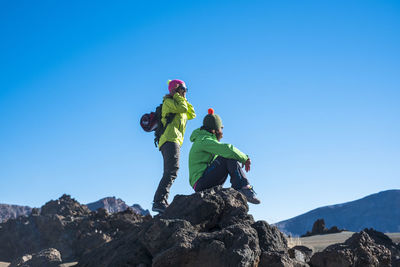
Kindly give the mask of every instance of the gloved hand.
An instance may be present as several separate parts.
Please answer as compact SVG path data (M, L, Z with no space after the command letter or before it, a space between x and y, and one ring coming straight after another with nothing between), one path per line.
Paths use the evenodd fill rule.
M245 167L245 171L247 172L251 170L250 169L251 161L249 157L248 159L243 165L242 163L242 168Z

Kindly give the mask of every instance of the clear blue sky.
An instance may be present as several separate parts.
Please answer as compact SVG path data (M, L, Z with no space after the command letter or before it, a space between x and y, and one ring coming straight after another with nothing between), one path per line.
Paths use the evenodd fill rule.
M200 125L209 107L213 107L225 125L224 142L232 143L251 157L253 163L249 178L263 204L257 206L251 205L250 211L255 217L272 223L295 216L320 206L350 201L382 190L400 189L400 3L395 1L113 1L29 1L2 0L0 7L0 203L40 206L66 192L83 204L108 196L120 197L129 204L138 203L148 210L162 173L162 156L153 144L153 135L142 131L139 125L141 115L154 109L167 91L167 79L184 79L189 87L188 99L194 105L198 118L188 123L182 154L179 176L173 186L170 199L176 194L192 194L188 179L189 134Z

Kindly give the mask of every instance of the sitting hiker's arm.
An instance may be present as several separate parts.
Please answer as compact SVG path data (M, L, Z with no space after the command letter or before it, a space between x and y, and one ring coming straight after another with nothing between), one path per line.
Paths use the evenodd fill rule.
M207 139L202 142L203 147L202 147L204 151L226 158L238 160L239 162L244 163L248 160L248 156L232 145L231 144L221 143L219 141L215 140Z
M194 119L196 116L195 111L192 105L187 101L188 110L187 113L188 120Z
M169 101L164 101L163 107L163 109L165 104L165 113L184 113L188 112L188 103L185 98L180 95L178 94L180 93L175 93L173 97L174 98Z

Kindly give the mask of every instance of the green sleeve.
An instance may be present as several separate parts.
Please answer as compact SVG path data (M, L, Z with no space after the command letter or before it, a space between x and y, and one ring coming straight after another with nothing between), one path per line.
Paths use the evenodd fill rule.
M188 120L194 119L196 116L195 111L192 105L187 101L188 110L187 113Z
M175 93L172 100L167 101L169 100L164 101L163 106L163 113L167 114L168 113L184 113L188 112L188 107L186 99L178 94L179 93Z
M233 159L240 161L241 163L245 163L247 161L248 157L248 156L232 145L230 144L220 143L219 141L211 139L205 139L202 143L202 149L205 151L215 155L221 156L226 158Z

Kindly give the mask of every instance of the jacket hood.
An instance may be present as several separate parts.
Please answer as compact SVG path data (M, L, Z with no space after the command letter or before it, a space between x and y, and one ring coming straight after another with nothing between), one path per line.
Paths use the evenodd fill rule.
M195 130L191 133L190 140L192 142L196 142L194 141L199 140L205 137L210 137L214 136L213 134L205 130L199 128Z

